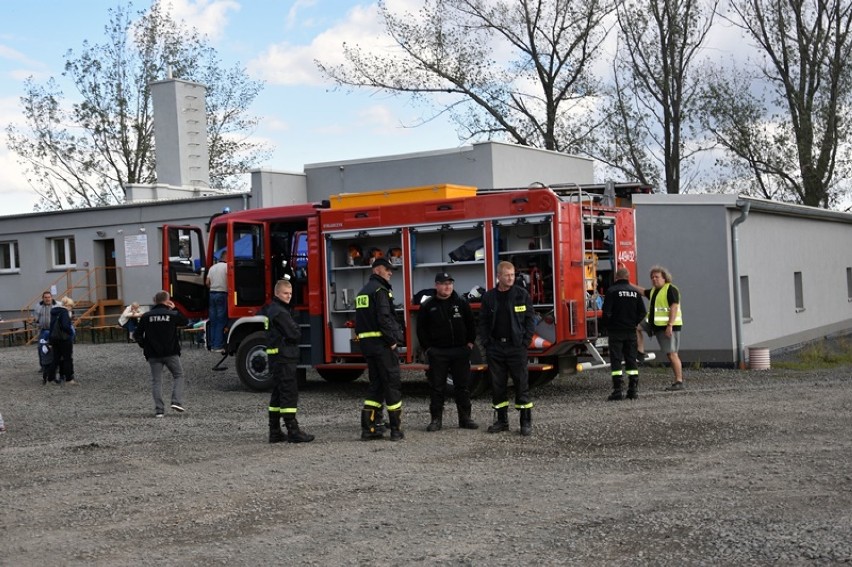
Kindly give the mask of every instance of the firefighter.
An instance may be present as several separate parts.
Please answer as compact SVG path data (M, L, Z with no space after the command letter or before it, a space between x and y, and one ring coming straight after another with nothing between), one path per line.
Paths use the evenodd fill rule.
M397 350L404 340L402 330L394 315L392 288L390 282L392 275L392 263L380 256L372 262L372 273L368 281L355 297L355 331L359 341L360 349L368 364L369 385L361 416L362 440L381 439L384 433L377 427L377 419L382 413L383 403L387 408L390 427L390 439L395 442L405 438L401 426L401 379Z
M277 443L285 441L292 443L312 442L316 437L301 430L296 417L298 401L297 363L299 356L299 344L301 337L301 330L292 315L290 304L293 293L292 284L287 280L279 280L275 286L273 299L260 311L266 318L266 326L267 354L270 372L273 380L273 387L268 409L269 423L269 443ZM287 430L286 434L279 426L282 416Z
M430 411L431 421L426 430L432 432L441 430L447 377L451 373L453 380L459 427L465 429L478 429L478 425L471 419L471 406L469 389L470 369L470 354L475 344L476 330L473 314L469 304L453 290L454 280L447 272L440 272L435 277L435 294L422 303L417 318L417 333L420 346L424 351L429 366L430 400Z
M532 403L529 396L528 347L534 334L534 317L532 300L528 292L515 283L515 267L511 262L501 261L497 267L497 286L483 294L479 317L479 336L486 353L487 361L492 378L492 401L496 416L494 423L487 429L490 434L509 430L508 415L508 374L512 376L515 392L515 408L520 412L520 434L528 437L532 432Z
M646 311L641 291L629 283L629 271L624 267L619 267L615 274L615 282L606 292L603 304L603 320L607 329L613 391L607 400L612 401L624 400L625 395L623 389L623 373L626 372L628 379L627 399L638 399L638 385L639 375L637 358L638 354L638 344L636 328L645 317ZM621 367L624 360L624 371Z

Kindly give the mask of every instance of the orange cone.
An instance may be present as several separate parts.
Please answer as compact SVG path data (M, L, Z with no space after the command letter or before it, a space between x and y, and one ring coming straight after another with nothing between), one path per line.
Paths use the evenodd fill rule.
M549 341L548 341L537 334L533 334L529 347L529 348L536 349L544 349L549 348L553 344Z

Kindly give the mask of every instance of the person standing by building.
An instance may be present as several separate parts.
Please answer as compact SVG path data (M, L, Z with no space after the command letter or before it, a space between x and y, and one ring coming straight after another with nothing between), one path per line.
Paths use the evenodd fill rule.
M613 390L608 400L613 401L623 400L625 396L623 389L623 373L626 372L628 379L628 388L626 398L637 399L639 375L637 358L638 344L636 329L645 317L646 311L641 291L629 283L629 270L620 266L615 273L615 282L607 289L602 306L603 320L607 330L609 352ZM624 362L624 371L621 367Z
M261 312L266 318L266 329L267 353L273 386L268 409L269 423L269 443L277 443L285 441L292 443L312 442L316 437L301 430L296 417L298 406L297 364L299 357L299 345L301 338L301 329L293 317L290 305L293 294L292 284L286 280L279 280L275 285L274 296ZM282 416L287 430L286 435L280 425Z
M362 440L381 439L384 435L378 428L377 417L381 415L383 404L387 408L390 425L390 440L395 441L403 440L404 436L401 426L402 405L400 368L397 350L404 340L403 334L394 312L392 288L390 282L392 275L392 264L381 256L373 261L371 277L355 297L355 331L359 341L360 349L367 362L370 382L361 415Z
M37 343L39 350L40 371L44 375L48 369L42 361L43 356L41 347L49 342L49 330L51 319L51 310L56 304L50 291L44 291L41 300L33 311L32 316L35 322L35 325L38 330L38 339Z
M209 318L207 330L210 350L219 353L225 354L224 344L225 340L224 331L228 321L227 304L227 294L228 290L227 279L227 264L225 260L227 250L222 250L216 263L210 267L206 279L206 284L209 289Z
M179 327L188 326L188 319L176 309L168 292L161 290L153 298L155 305L140 318L133 338L142 349L150 367L152 380L152 392L155 408L155 417L164 418L165 408L162 391L162 383L163 367L167 368L172 375L174 381L171 398L171 409L180 413L184 413L184 375L180 359L181 350L179 336Z
M667 269L656 264L650 270L652 289L641 289L645 297L649 297L650 305L647 319L643 319L637 336L639 353L640 357L644 357L644 337L641 331L645 332L649 337L656 337L661 349L666 355L670 363L674 377L674 383L665 389L668 391L679 391L684 389L682 365L679 355L680 334L683 323L681 304L681 296L678 288L672 284L672 276Z
M515 407L520 412L520 435L529 436L532 432L532 404L529 393L528 360L528 347L534 333L534 317L532 301L529 292L515 284L515 267L511 262L501 261L497 267L497 285L483 295L479 316L479 336L486 353L487 362L492 378L492 402L497 418L487 431L493 433L509 430L508 415L508 377L511 373L515 392Z
M471 405L469 388L470 374L470 354L475 344L476 330L473 314L469 304L454 291L454 280L446 271L435 275L435 294L421 304L417 316L417 334L419 343L426 356L429 365L430 403L431 421L426 430L432 432L441 430L447 377L452 374L459 427L465 429L478 429L478 425L471 419Z
M49 328L49 343L54 357L44 382L50 381L62 384L77 385L74 371L73 356L73 346L75 335L71 314L75 305L72 298L65 296L51 309L51 318ZM57 370L60 374L57 382Z

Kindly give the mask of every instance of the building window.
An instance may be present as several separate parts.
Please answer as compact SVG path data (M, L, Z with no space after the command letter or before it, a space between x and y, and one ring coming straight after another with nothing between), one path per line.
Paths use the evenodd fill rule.
M52 261L53 269L64 269L76 267L76 256L75 241L74 237L61 237L52 239L51 238Z
M741 316L744 321L751 321L750 304L750 299L749 280L748 276L741 276L740 279L741 307Z
M801 272L794 272L794 279L795 301L796 312L800 312L805 310L804 301L803 291L802 274Z
M848 301L852 302L852 270L851 266L846 268L847 292L847 297Z
M18 241L9 241L7 242L0 242L0 273L18 272L20 270L20 266L18 248Z

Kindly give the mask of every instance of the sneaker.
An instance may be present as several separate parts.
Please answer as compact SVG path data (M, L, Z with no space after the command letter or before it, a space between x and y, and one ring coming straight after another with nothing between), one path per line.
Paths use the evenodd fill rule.
M185 408L183 407L179 404L174 403L170 405L171 409L181 413L185 411Z
M159 412L155 414L155 418L164 418L164 413Z
M684 390L684 386L683 382L676 382L671 385L664 390L667 391L679 391Z
M66 381L66 384L71 385L75 385L73 386L79 385L79 382L72 378L72 379Z

